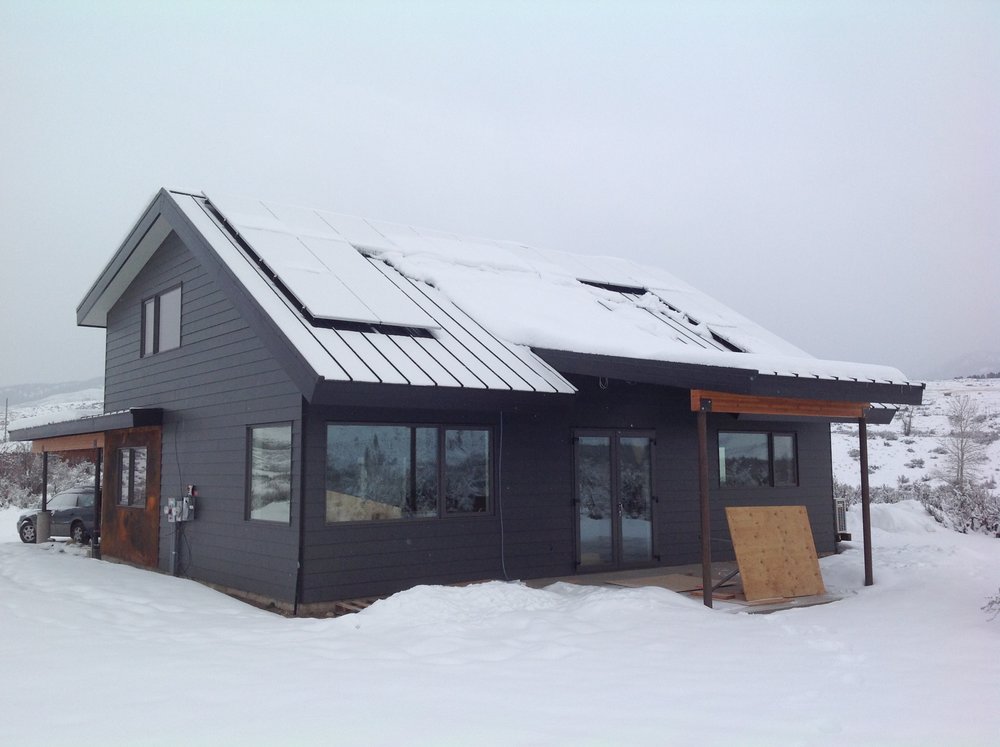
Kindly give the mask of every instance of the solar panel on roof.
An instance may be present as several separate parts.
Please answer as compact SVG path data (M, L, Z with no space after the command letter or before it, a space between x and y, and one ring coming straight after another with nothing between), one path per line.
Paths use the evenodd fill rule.
M287 226L261 203L255 212L252 204L234 202L233 214L226 214L227 198L214 203L257 256L313 318L435 330L439 326L434 320L372 265L371 261L346 241L330 234L323 236L305 227L302 220L308 214L298 214L296 222L307 231L297 236L295 227Z
M372 265L372 261L360 253L350 244L343 240L301 236L301 240L344 286L349 289L371 310L378 324L429 329L439 326L434 320ZM336 319L335 310L314 312L316 316Z

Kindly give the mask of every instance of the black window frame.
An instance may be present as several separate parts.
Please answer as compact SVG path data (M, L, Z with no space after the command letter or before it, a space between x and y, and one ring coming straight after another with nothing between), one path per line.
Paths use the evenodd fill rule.
M276 422L250 424L246 427L245 490L244 519L248 521L274 525L290 525L295 488L294 471L294 434L294 423L290 421L278 421ZM266 519L252 516L253 472L253 433L254 429L272 428L287 427L289 436L288 459L289 465L288 498L289 514L287 519Z
M797 433L793 431L731 430L718 430L717 435L717 448L716 453L720 454L721 444L723 435L731 434L736 435L761 435L767 437L768 461L768 481L766 485L733 484L722 480L723 461L720 455L716 476L720 488L728 490L741 490L788 488L795 488L800 486L799 455ZM793 463L795 479L793 483L775 483L775 463L774 440L775 436L784 437L790 437L792 441Z
M121 508L128 508L145 509L148 498L148 469L149 449L145 446L123 446L118 449L116 457L117 483L116 489L117 493L116 507ZM135 488L135 468L136 462L135 453L140 451L144 453L144 465L143 470L145 474L143 482L144 488L141 501L136 501ZM128 462L127 490L123 495L123 474L124 456L127 452L129 457Z
M406 428L410 431L408 488L407 503L415 508L416 502L416 434L418 429L436 429L437 459L436 471L437 483L437 513L433 515L405 515L395 518L330 520L324 509L324 525L335 526L354 524L389 524L399 522L433 522L445 520L471 519L475 520L495 516L496 492L498 485L495 430L493 426L478 424L459 424L439 422L396 422L326 421L327 442L324 451L324 497L328 487L326 474L328 465L327 458L329 451L329 428L340 426L390 427ZM485 431L488 439L487 489L486 504L482 511L455 512L447 510L446 481L446 434L450 431Z
M183 284L181 283L166 289L156 294L143 298L140 304L140 357L144 358L181 347L182 341L181 337L182 325ZM177 323L177 344L167 348L161 348L160 341L162 327L164 323L161 311L161 298L175 291L179 292ZM149 315L148 308L152 301L152 341L148 340Z

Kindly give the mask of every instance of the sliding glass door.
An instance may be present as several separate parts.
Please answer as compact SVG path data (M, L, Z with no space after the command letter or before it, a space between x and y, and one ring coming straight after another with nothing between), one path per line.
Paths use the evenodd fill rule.
M579 431L576 437L576 495L579 559L582 568L615 567L646 564L653 560L652 523L653 490L652 486L654 441L651 434L637 431Z

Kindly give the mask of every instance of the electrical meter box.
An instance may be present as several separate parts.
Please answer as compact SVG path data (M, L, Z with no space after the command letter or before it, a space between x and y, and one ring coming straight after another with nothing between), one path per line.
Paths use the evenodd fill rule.
M194 519L195 513L195 502L193 496L185 496L182 498L168 498L164 510L164 514L168 522L172 523L189 521Z

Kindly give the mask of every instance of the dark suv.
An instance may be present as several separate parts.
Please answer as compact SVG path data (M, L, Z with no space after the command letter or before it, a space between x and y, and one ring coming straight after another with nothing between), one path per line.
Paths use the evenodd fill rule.
M47 508L51 515L50 532L51 536L66 536L80 543L86 542L93 532L95 519L94 508L94 498L95 492L93 486L78 486L57 494L47 500ZM18 533L23 543L36 543L37 537L35 520L41 509L36 509L20 515L17 524Z

